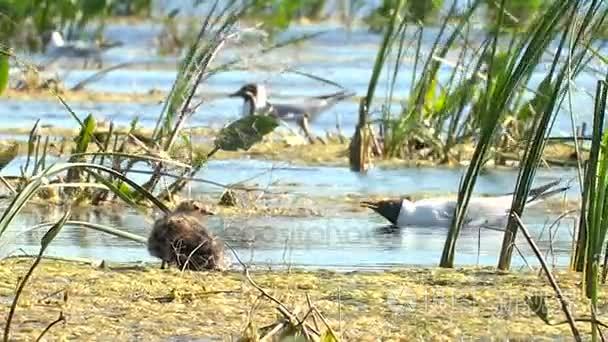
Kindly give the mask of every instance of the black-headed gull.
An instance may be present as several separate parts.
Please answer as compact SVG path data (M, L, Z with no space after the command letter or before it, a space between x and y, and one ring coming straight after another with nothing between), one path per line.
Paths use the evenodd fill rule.
M305 98L296 103L282 104L269 102L266 88L261 84L248 83L237 91L229 95L231 97L239 97L243 98L242 116L259 114L264 115L270 115L285 121L294 121L302 128L308 139L312 141L312 137L308 125L308 121L314 121L321 112L328 109L344 99L354 96L355 94L344 90L331 94Z
M407 195L404 199L372 201L362 201L362 206L373 210L384 217L394 225L401 227L413 226L418 227L449 227L458 199L454 197L440 197L430 198L414 201ZM499 196L485 197L471 197L465 219L465 226L504 226L507 222L508 215L513 199L513 193ZM527 206L532 206L541 202L548 197L566 191L569 186L553 189L560 181L558 180L532 189L529 194Z

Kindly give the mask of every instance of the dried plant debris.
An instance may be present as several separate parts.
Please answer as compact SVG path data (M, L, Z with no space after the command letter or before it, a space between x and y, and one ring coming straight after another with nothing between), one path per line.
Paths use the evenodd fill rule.
M221 206L232 207L236 207L239 205L239 201L237 193L233 190L228 188L223 192L218 203Z
M458 269L416 268L396 269L383 272L361 271L342 273L327 271L250 271L259 286L303 319L309 309L308 294L312 306L319 310L341 340L384 339L399 339L405 337L415 340L493 339L550 340L561 337L569 339L571 334L567 325L546 325L529 306L527 298L543 296L548 318L554 321L562 321L563 317L553 291L537 273L500 273L490 268L470 268ZM137 268L129 266L112 265L106 270L82 263L46 260L41 265L23 297L14 324L13 336L17 340L32 340L63 311L69 324L56 326L47 334L47 339L121 339L164 340L178 335L190 338L235 338L247 331L261 337L269 332L262 327L275 326L286 317L277 311L277 304L260 296L260 292L245 279L241 271L217 272L182 272L176 269L161 270L156 266ZM0 304L5 315L18 280L28 269L32 259L11 258L0 261ZM588 314L588 301L581 296L579 274L559 271L556 275L576 318ZM69 306L61 300L51 301L49 295L60 292L69 287ZM606 320L608 303L602 302L598 307L598 319ZM590 324L582 322L578 326L583 334L588 334ZM316 317L320 334L326 330L324 324ZM602 288L600 298L606 298L606 290Z

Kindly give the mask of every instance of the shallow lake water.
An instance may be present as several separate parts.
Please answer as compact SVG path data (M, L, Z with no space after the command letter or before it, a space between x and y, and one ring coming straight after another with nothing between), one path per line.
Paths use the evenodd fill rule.
M355 268L381 268L403 264L434 265L439 261L447 230L411 227L391 230L382 218L371 212L356 210L356 203L344 201L346 197L363 198L369 195L399 196L410 193L453 193L457 190L463 169L427 168L376 169L364 175L354 173L343 167L304 167L282 162L243 159L237 160L212 161L200 176L221 183L233 183L259 174L249 183L284 196L273 199L278 207L318 209L318 215L286 216L236 216L228 218L212 217L210 223L212 230L235 247L243 259L259 265L346 269ZM270 86L271 96L290 102L299 97L329 93L336 89L304 77L277 71L287 66L334 80L361 97L365 92L380 37L360 28L349 31L331 24L293 27L284 36L324 30L326 34L295 47L283 48L250 63L250 70L230 71L213 77L201 87L200 96L208 92L213 94L188 123L192 126L220 127L239 117L241 102L223 96L249 82L263 82ZM96 91L126 93L144 93L154 90L168 91L175 77L176 56L160 57L150 51L157 51L154 40L160 29L159 25L143 23L135 26L109 25L106 32L109 39L125 41L126 45L106 52L104 60L106 65L128 62L149 63L157 67L139 66L115 71L85 89ZM50 254L67 257L79 257L117 261L151 261L144 246L80 227L66 227L49 250ZM39 117L42 124L70 128L77 125L58 102L4 100L0 105L0 128L30 127ZM148 103L68 101L81 118L92 112L98 118L125 125L138 116L142 126L152 128L162 107L161 103ZM562 266L568 263L573 227L572 220L566 220L550 233L542 229L559 214L541 208L530 209L524 219L545 252L550 250L550 261ZM459 240L455 263L495 265L502 241L502 233L497 231L464 229ZM28 228L60 214L57 208L51 213L46 209L25 211L10 228L11 239L1 247L2 254L24 251L36 253L43 231ZM154 219L121 207L116 212L84 213L81 219L116 226L137 234L146 235ZM357 102L353 100L343 102L322 114L312 125L314 131L320 133L340 127L345 134L352 134L357 116ZM491 170L481 175L475 191L480 194L502 194L512 190L517 176L517 171ZM586 92L595 88L595 77L585 74L577 80L578 89L573 103L577 122L589 121L592 111L592 99ZM69 88L92 74L96 70L82 70L78 61L59 61L53 69ZM570 180L576 177L574 169L539 169L537 185L559 178ZM217 200L222 189L206 184L193 182L188 196ZM554 135L570 135L570 116L563 110L553 131ZM250 45L229 47L219 60L226 61L249 52ZM397 80L397 91L406 95L411 82L409 76ZM517 245L529 263L535 264L530 250L521 239ZM19 174L19 159L2 171L3 176ZM377 105L382 104L386 88L386 76L380 83ZM567 196L574 199L579 191L575 181ZM545 70L538 70L533 79L533 85L542 79ZM527 262L516 254L514 264L521 266ZM44 61L44 57L33 55L31 60ZM409 67L406 60L404 75ZM446 76L446 66L441 75Z
M375 169L366 175L360 175L339 167L306 167L252 160L213 161L199 176L220 183L234 183L260 173L260 176L245 184L262 188L268 193L261 198L267 206L297 209L312 209L314 213L290 216L257 216L239 215L223 218L216 216L210 218L209 225L216 234L234 246L242 259L257 265L346 269L361 268L372 269L398 265L433 265L438 263L446 236L447 229L410 227L397 229L388 226L385 220L372 212L357 210L357 201L346 202L346 197L359 198L382 195L397 196L407 193L435 193L455 192L462 170L442 168ZM81 227L66 227L48 251L52 255L119 261L151 261L144 246ZM530 209L524 218L542 248L550 254L552 263L563 266L567 264L572 239L573 221L565 220L550 232L545 228L559 215L541 206ZM495 265L502 240L502 232L484 229L463 229L458 245L457 264ZM9 229L10 243L1 247L4 253L17 252L21 249L34 254L44 231L27 229L62 213L57 209L40 208L23 213ZM154 219L153 215L145 216L128 209L87 210L77 214L74 220L97 222L118 227L139 235L147 235ZM489 171L479 179L477 192L490 195L508 192L513 187L517 174L513 171ZM196 182L191 186L189 196L217 202L222 188ZM575 176L571 169L540 171L537 179L540 184L559 178L567 180ZM515 265L536 264L525 241L521 240L518 245L526 259L516 256L513 261ZM566 195L573 199L579 190L575 183ZM10 166L3 174L10 174L16 170Z

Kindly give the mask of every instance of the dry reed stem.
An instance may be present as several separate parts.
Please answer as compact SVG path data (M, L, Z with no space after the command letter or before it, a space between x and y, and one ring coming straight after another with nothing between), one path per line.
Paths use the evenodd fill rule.
M41 333L35 341L38 342L39 340L40 342L43 337L52 327L61 322L66 322L65 316L63 315L63 311L60 311L59 317L54 321L49 324Z
M542 267L545 272L550 284L554 290L561 305L562 310L564 313L570 326L573 336L576 341L582 341L580 334L575 324L575 321L569 309L568 304L555 278L549 269L538 247L533 240L530 234L517 213L512 212L511 215L515 220L535 254L541 264Z
M307 323L303 320L298 319L297 315L287 308L285 304L280 301L270 294L253 280L249 272L249 267L241 260L236 251L229 243L223 242L233 253L239 264L243 267L245 275L250 285L257 289L260 293L262 297L266 298L278 305L277 309L293 326L302 325L305 331L310 330L313 334L317 336L321 336L320 332L314 327ZM321 315L320 317L333 335L336 336L326 322L325 318ZM317 309L313 305L313 310L320 314Z

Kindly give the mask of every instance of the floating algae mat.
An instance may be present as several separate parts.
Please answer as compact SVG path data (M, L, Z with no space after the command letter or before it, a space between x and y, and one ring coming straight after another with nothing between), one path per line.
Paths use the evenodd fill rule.
M490 268L441 269L437 268L406 268L380 272L349 272L284 270L280 271L254 270L250 275L259 286L302 319L311 305L320 311L338 338L345 340L400 339L412 340L497 339L551 340L558 337L571 338L568 324L547 325L526 305L525 296L546 296L550 322L565 321L552 290L538 273L500 273ZM161 271L157 266L121 265L101 267L83 263L44 259L34 273L21 298L13 320L11 335L14 340L34 340L62 311L66 321L52 327L45 337L49 340L108 340L179 341L218 339L234 339L278 321L277 304L264 298L241 271L211 272L180 272L174 269ZM0 262L0 302L3 316L7 315L19 279L26 273L32 262L32 258L8 258ZM557 278L576 318L588 317L588 304L580 295L580 275L557 271ZM598 319L603 320L608 306L604 302L599 306ZM586 335L589 331L589 323L578 322L579 329ZM317 321L319 331L325 330L324 325Z

